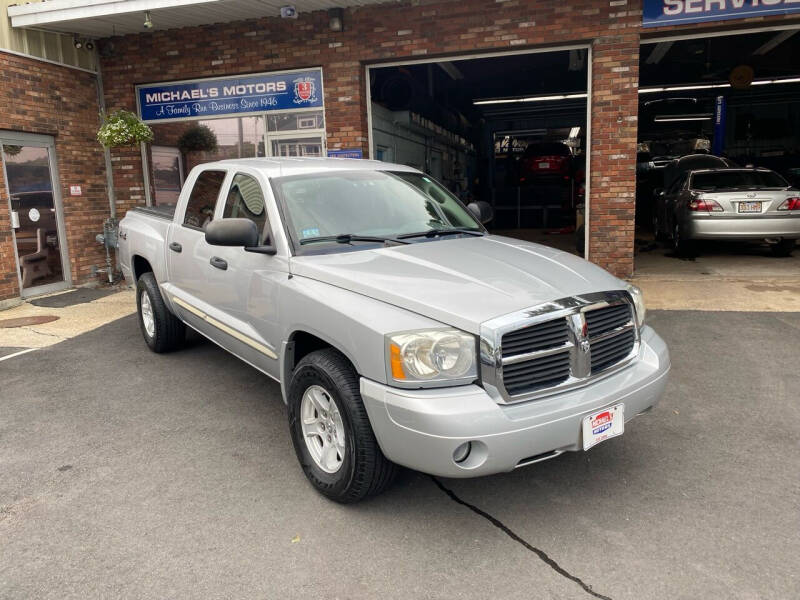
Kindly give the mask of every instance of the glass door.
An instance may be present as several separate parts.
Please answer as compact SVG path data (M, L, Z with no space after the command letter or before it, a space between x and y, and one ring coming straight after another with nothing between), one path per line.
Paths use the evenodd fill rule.
M51 137L9 132L0 132L0 147L7 191L9 198L12 229L22 296L45 293L66 288L71 284L65 241L62 207L55 161L54 143Z

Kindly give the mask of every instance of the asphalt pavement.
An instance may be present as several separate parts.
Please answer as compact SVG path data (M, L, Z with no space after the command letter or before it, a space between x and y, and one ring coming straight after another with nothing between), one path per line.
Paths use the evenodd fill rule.
M674 366L664 399L652 412L627 424L625 434L584 453L572 453L511 473L474 480L446 480L406 471L386 494L357 505L339 506L313 492L295 460L278 385L210 343L195 338L183 352L158 356L147 351L132 315L75 338L0 362L0 598L296 598L699 599L794 599L800 597L800 382L798 375L800 313L670 312L652 312L647 318L669 343Z

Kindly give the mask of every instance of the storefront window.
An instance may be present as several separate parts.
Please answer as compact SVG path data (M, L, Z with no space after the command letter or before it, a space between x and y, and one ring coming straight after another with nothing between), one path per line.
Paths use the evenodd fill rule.
M176 203L185 176L197 165L220 160L262 157L317 157L325 155L325 123L321 74L319 68L305 71L274 72L231 78L213 78L190 81L138 86L139 115L153 128L154 138L148 153L146 199L153 204Z

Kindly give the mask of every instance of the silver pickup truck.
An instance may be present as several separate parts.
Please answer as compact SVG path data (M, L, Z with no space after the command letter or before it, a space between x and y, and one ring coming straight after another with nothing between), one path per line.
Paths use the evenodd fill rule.
M508 471L594 445L622 433L628 421L651 408L663 393L670 362L666 344L646 323L641 291L578 257L540 245L488 234L482 223L491 219L491 208L483 202L465 206L432 178L412 168L380 162L336 159L249 159L207 163L192 170L175 206L130 210L120 225L120 259L126 279L136 285L140 327L148 347L158 353L180 348L187 325L280 383L295 451L307 477L317 490L338 502L353 502L386 489L399 465L445 477L471 477Z

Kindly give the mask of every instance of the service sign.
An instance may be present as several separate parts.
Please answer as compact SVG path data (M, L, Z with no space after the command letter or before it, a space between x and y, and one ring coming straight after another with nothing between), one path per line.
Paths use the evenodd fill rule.
M643 26L648 27L714 21L781 14L800 13L800 0L644 0L643 13Z
M198 118L207 118L246 113L259 113L268 111L323 107L322 74L320 69L241 76L233 78L206 79L171 83L137 86L137 94L140 116L145 122Z

